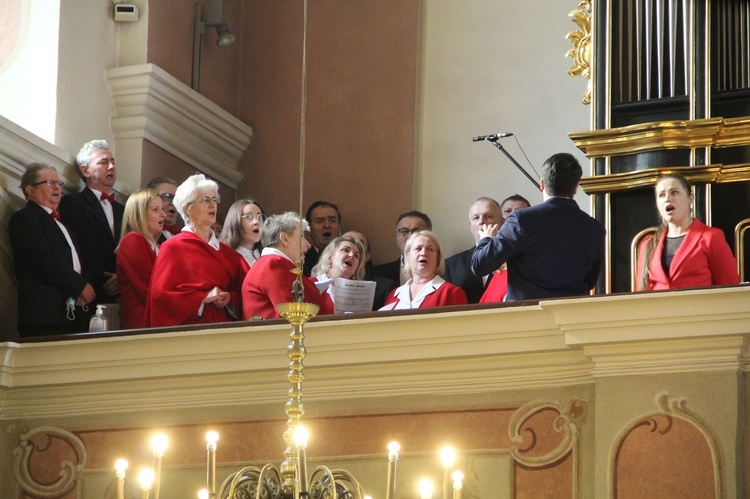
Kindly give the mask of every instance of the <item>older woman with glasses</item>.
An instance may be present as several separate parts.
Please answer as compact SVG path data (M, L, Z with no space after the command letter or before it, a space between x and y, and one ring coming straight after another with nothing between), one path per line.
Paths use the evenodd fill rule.
M155 265L150 285L147 309L147 314L150 326L167 326L183 324L216 323L238 318L241 310L241 287L245 272L239 254L218 239L211 227L216 220L220 200L217 184L200 173L190 177L177 188L173 203L186 223L182 231L162 244Z
M261 230L267 218L259 204L249 199L242 199L233 203L228 212L220 236L220 240L230 246L243 257L243 264L247 270L259 259L263 247L261 243Z

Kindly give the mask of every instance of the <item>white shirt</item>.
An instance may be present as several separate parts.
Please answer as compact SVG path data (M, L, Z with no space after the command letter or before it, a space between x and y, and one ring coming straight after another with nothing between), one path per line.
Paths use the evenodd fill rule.
M99 200L109 224L110 230L114 236L114 217L112 204L107 200L101 200L100 197L103 191L99 191L90 187L89 188L95 195Z
M235 251L243 257L251 268L260 256L260 251L255 248L251 250L242 246L238 246Z
M59 220L53 219L61 230L71 250L72 261L73 267L76 272L80 274L81 272L81 265L80 260L67 228ZM47 206L38 205L43 209L51 216L53 210Z
M410 295L410 285L414 279L409 279L405 284L396 289L395 296L399 301L385 306L380 309L382 311L392 310L413 309L419 308L424 299L442 286L446 281L438 275L422 287L422 288L413 300Z

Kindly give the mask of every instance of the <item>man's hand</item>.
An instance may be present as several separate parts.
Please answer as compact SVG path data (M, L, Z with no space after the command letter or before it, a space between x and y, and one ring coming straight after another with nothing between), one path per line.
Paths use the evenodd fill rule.
M103 283L103 288L107 294L113 297L119 295L119 284L116 273L104 272L104 276L108 279Z
M479 238L488 237L494 237L498 233L500 226L499 224L482 224L478 231Z
M87 284L76 301L76 306L82 306L92 302L95 298L95 292L93 287L89 284Z

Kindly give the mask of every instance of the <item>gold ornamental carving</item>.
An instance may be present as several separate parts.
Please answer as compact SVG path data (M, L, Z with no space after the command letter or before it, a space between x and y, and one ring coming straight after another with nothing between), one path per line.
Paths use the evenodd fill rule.
M53 498L62 496L74 488L80 477L81 472L85 467L87 458L84 444L77 436L60 428L49 426L40 426L29 431L23 430L17 436L16 445L13 449L14 463L13 469L17 482L26 493L34 497L43 498ZM73 460L63 459L59 462L60 468L57 479L53 481L41 480L35 474L31 464L37 454L50 453L68 456L73 456Z
M517 462L525 466L535 468L545 466L557 462L578 445L578 425L583 419L587 412L587 404L582 400L574 399L564 404L555 400L536 400L525 404L515 411L509 423L509 436L514 445L510 446L509 451L512 458ZM553 421L553 430L561 435L560 440L555 448L543 455L537 455L533 456L528 453L535 445L521 447L528 439L524 437L525 429L528 422L534 415L545 410L553 410L559 414Z
M583 95L582 102L585 105L590 104L592 95L591 68L591 3L587 0L579 2L578 9L571 11L568 15L571 19L580 29L572 31L566 35L566 39L573 43L574 46L566 52L566 57L573 59L573 63L568 73L571 76L582 76L587 79L587 88Z

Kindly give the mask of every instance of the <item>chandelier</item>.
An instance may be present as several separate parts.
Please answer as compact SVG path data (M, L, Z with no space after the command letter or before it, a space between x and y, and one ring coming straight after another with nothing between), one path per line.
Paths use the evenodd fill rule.
M318 466L308 477L306 454L308 432L300 422L305 409L302 402L303 362L307 352L304 343L304 325L317 314L319 306L302 301L304 296L301 290L301 259L294 271L297 275L293 293L295 301L279 304L277 308L281 316L291 324L290 344L287 350L289 361L288 381L290 382L289 399L285 406L287 417L287 428L283 435L287 446L284 452L285 459L280 466L268 463L262 467L247 466L229 475L217 489L216 484L216 453L219 434L211 430L206 435L207 462L206 488L198 492L197 499L372 499L352 474L345 470ZM153 467L142 470L139 476L141 493L141 499L159 499L162 461L167 445L167 437L159 433L152 441L154 461ZM461 499L463 476L462 471L453 471L456 455L452 447L444 447L440 454L443 465L442 499ZM388 460L385 499L396 499L396 475L399 447L399 443L391 442L388 446ZM116 476L116 499L125 499L124 479L128 463L123 459L118 459L115 464ZM434 486L429 480L423 478L417 486L421 499L433 499Z

